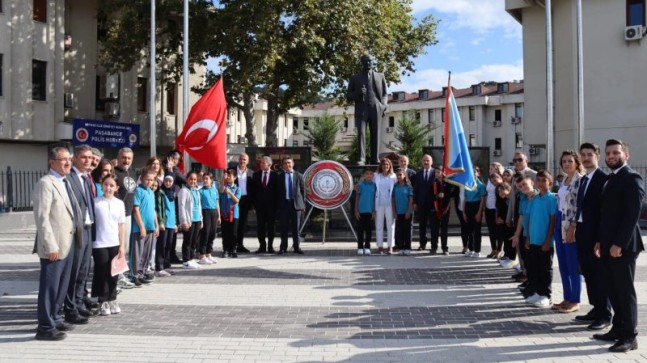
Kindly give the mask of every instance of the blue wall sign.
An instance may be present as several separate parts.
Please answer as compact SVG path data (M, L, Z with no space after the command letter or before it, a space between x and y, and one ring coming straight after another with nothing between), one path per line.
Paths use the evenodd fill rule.
M137 148L139 145L139 132L140 126L136 124L122 123L96 120L74 119L73 124L73 145L86 144L96 147L101 147L120 148L124 147Z

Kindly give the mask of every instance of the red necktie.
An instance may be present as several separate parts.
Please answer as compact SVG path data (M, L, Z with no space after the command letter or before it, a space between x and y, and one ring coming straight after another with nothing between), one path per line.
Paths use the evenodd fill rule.
M263 172L263 187L266 188L267 186L267 172Z
M88 177L91 190L92 197L95 198L97 197L97 193L96 186L91 175L92 174L87 174L87 178Z

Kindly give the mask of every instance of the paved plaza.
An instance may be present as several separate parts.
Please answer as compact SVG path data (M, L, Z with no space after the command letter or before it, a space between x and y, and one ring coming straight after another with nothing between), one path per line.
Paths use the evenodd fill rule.
M573 321L574 315L526 306L511 279L512 270L500 268L492 259L473 259L460 256L460 239L450 238L450 256L433 256L417 251L411 256L355 256L355 243L304 243L305 256L242 255L239 259L219 259L217 264L198 270L178 270L173 278L157 278L151 286L123 291L118 298L123 311L120 315L92 318L90 324L78 326L61 342L34 341L39 264L36 256L31 254L35 229L0 230L0 361L25 361L200 362L491 362L536 361L540 362L621 361L647 362L647 260L643 255L638 261L636 286L638 291L640 324L639 349L626 354L612 354L607 351L609 345L593 340L583 324ZM562 293L558 270L555 265L554 296L561 301ZM245 245L254 249L258 243L249 237ZM581 314L590 307L584 303Z

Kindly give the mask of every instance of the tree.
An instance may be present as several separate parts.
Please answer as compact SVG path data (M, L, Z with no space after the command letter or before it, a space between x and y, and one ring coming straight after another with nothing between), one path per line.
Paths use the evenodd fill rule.
M267 101L266 146L277 146L278 117L290 109L312 103L321 98L332 98L340 102L345 98L345 81L359 70L359 57L366 53L372 54L378 63L378 70L384 73L389 82L399 82L400 76L414 72L413 59L423 53L426 46L435 43L436 20L431 16L416 20L412 14L412 0L221 0L215 3L210 0L192 0L191 5L191 54L200 53L191 61L204 62L204 56L219 58L221 69L229 95L229 100L242 109L246 117L253 115L254 90ZM134 23L133 19L123 19L126 15L136 19L131 31L139 34L128 40L128 50L138 56L147 45L147 15L143 10L150 0L113 0L100 0L101 4L112 10L108 28L116 27L123 30L122 23ZM108 64L113 57L121 64L134 64L133 57L122 60L119 36L107 38L101 45L106 49L104 60ZM158 19L167 15L163 11L177 8L181 0L166 0L158 10ZM169 44L181 44L181 32L164 32L165 37L172 38ZM126 5L140 9L140 14L133 14Z
M338 160L341 154L340 148L336 146L336 137L340 127L341 123L332 116L326 114L316 120L309 127L309 132L305 135L313 149L313 156L319 160Z
M429 132L434 129L426 125L422 124L419 118L416 118L413 111L408 111L398 123L396 128L395 139L399 142L399 146L393 146L387 145L388 148L395 151L399 154L408 156L412 167L418 167L422 158L422 148L427 144Z

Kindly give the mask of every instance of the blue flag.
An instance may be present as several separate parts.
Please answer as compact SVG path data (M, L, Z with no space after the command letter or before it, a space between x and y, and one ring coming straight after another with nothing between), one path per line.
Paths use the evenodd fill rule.
M444 131L445 136L443 165L447 182L464 187L468 190L474 190L476 183L473 166L457 106L453 94L450 79L448 83L445 108Z

